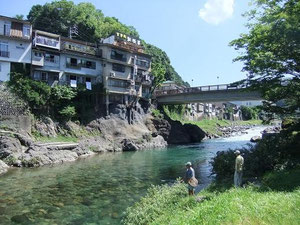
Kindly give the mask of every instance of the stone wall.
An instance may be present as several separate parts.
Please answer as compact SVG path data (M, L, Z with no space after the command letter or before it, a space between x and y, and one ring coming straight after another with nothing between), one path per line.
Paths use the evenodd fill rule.
M31 133L31 117L27 115L29 111L27 104L11 92L4 83L0 83L0 129L7 128L16 131L20 132Z
M14 116L0 115L0 129L7 128L11 130L17 131L20 133L31 133L31 117L29 116Z

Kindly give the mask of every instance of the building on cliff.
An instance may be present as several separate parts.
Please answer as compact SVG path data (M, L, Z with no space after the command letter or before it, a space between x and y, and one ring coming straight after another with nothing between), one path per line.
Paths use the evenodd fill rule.
M31 57L31 46L32 28L31 24L27 21L15 19L10 17L0 16L0 81L8 81L10 78L10 73L16 71L18 68L23 67L30 71Z
M124 104L129 108L133 107L139 98L149 98L152 83L151 66L151 57L145 51L139 39L118 32L111 36L98 41L97 43L90 43L82 41L69 38L56 34L39 30L32 31L32 25L27 21L1 16L0 16L0 81L6 81L10 79L9 74L12 72L21 70L14 70L16 64L27 65L26 73L30 74L32 79L44 82L51 86L60 85L68 85L75 88L81 85L90 91L94 85L101 83L104 88L100 98L97 97L97 105L105 105L106 114L110 114L110 108L118 104Z
M40 80L45 82L52 86L57 84L68 85L72 87L76 87L81 84L88 90L92 90L92 84L102 83L102 66L101 53L95 44L80 41L63 37L59 35L37 30L33 31L33 42L32 73L32 78L36 80Z
M137 38L122 34L117 32L117 33L107 38L101 40L99 47L102 51L103 63L103 83L107 92L106 101L107 111L111 104L120 103L130 106L138 98L145 98L149 97L152 83L151 68L151 57L144 52L144 48L141 44L141 41Z

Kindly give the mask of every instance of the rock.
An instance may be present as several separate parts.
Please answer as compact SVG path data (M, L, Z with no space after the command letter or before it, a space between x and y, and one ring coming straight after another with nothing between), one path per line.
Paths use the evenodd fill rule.
M31 222L28 217L27 214L24 214L20 215L16 215L11 218L11 221L17 223L28 224L32 223Z
M0 175L6 173L9 167L8 165L1 160L0 161Z
M138 147L129 139L125 139L121 142L122 146L122 150L125 151L137 151L138 149Z
M183 144L199 142L205 137L205 132L202 130L197 126L192 124L188 124L182 125L181 122L177 121L169 121L171 128L170 134L167 141L170 144Z
M50 137L56 137L57 135L57 127L56 125L51 118L47 117L45 117L40 120L35 121L34 127L35 129L40 135Z
M259 136L255 136L251 138L250 141L251 142L255 142L253 143L259 142L262 138Z
M22 152L22 146L19 140L16 138L8 136L0 136L0 159L6 158L7 157L14 153L18 153Z

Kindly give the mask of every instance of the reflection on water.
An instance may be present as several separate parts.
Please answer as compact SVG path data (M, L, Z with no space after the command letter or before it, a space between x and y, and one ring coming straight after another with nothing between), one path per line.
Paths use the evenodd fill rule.
M139 199L151 185L172 182L178 177L183 175L185 171L185 162L192 161L198 178L200 182L200 188L204 187L211 181L209 161L217 151L240 147L248 143L249 138L263 129L255 128L253 133L235 138L231 138L205 141L199 144L171 147L167 149L123 153L105 154L79 160L73 163L67 163L50 167L45 167L33 169L13 169L0 178L0 224L119 224L125 209Z

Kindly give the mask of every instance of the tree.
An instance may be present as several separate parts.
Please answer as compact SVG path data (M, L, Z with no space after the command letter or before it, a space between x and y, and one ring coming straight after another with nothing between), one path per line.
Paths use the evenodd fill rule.
M155 89L161 85L165 80L165 72L166 72L165 68L162 64L153 62L151 67L154 78L153 84L151 90L151 94L153 93Z
M29 21L33 24L33 28L42 30L58 34L65 36L69 36L69 28L76 25L78 29L78 35L73 38L91 42L95 42L101 38L103 38L115 33L117 31L130 35L137 36L140 36L133 26L126 26L113 17L105 17L101 10L95 8L95 6L91 3L80 3L76 5L72 1L60 0L42 5L33 5L27 17Z
M180 76L175 70L171 64L170 60L167 54L162 50L154 45L148 44L144 42L145 50L147 54L151 55L153 64L156 63L161 65L165 68L165 72L164 76L165 80L171 80L176 82L177 84L189 86L190 85L186 82L184 82Z
M14 17L19 20L24 20L24 15L20 14L18 14Z
M265 104L265 110L271 114L276 113L280 115L293 115L295 111L300 105L300 2L296 0L254 0L254 9L245 14L249 19L249 23L247 26L249 30L249 34L241 34L239 38L229 44L242 54L233 61L240 61L244 62L243 70L248 72L248 81L255 88L259 88L267 101ZM281 100L284 100L284 105L280 106L274 104Z

